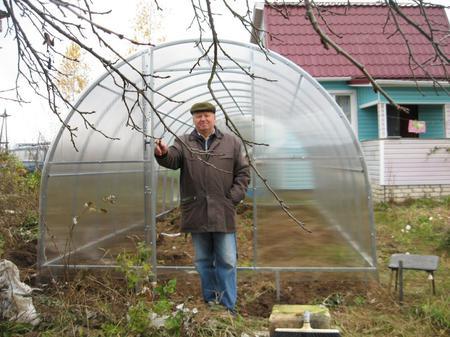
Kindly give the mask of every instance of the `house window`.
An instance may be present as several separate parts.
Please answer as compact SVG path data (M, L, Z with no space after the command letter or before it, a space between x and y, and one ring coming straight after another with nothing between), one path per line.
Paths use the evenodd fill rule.
M407 112L397 110L393 105L387 105L386 118L387 116L387 133L388 137L418 138L419 135L416 133L412 133L408 132L408 128L409 120L418 120L418 109L417 105L404 105L404 107L408 108L410 112L406 113Z
M350 123L352 122L351 109L351 96L349 95L335 95L335 99L337 103L341 108L346 116Z
M357 114L356 99L356 95L354 91L346 90L338 90L334 91L330 91L331 96L335 99L336 102L342 110L345 115L350 123L356 135L358 131L357 128Z

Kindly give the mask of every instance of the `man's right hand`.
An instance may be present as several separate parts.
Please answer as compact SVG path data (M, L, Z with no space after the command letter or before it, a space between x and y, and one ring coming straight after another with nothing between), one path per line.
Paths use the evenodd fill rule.
M159 157L163 156L168 153L168 148L167 144L164 143L162 139L156 139L155 142L155 147L154 152L155 156Z

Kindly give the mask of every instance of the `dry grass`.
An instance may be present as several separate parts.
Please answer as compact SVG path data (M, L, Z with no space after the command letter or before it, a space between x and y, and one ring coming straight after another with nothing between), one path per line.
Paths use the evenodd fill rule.
M379 286L374 288L333 311L333 316L336 324L340 326L345 336L400 336L404 337L435 336L448 336L450 332L450 299L448 295L450 291L450 263L448 257L450 250L450 197L439 200L426 199L413 201L400 205L379 204L376 208L376 220L377 228L379 273L380 281ZM437 293L436 297L431 294L430 283L425 272L415 271L404 271L405 284L404 288L405 292L403 305L400 305L397 296L388 292L390 272L387 267L389 256L394 253L408 253L440 256L439 268L435 275Z

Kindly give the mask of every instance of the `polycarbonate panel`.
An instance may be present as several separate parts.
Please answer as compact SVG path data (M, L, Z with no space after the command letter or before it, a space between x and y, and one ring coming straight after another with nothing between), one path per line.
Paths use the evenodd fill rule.
M103 263L114 263L116 255L130 243L124 238L131 235L139 235L143 238L143 200L136 191L142 189L142 165L134 165L133 170L137 173L105 173L116 169L113 164L108 167L98 165L85 165L84 169L94 173L87 173L74 175L67 173L53 176L49 181L47 192L47 205L51 205L46 217L46 241L48 245L46 251L46 257L50 263L60 264L61 260L70 258L70 262L85 264L97 264L99 260Z
M339 271L376 270L373 218L367 172L359 144L345 116L335 102L318 83L300 68L281 56L270 52L266 54L251 44L220 41L227 55L218 51L218 66L211 82L212 50L208 58L199 59L205 52L194 40L165 44L134 56L130 65L119 66L120 71L142 87L142 79L132 68L142 69L156 76L147 77L148 85L155 90L145 93L156 112L143 100L130 111L137 97L131 88L123 102L120 78L105 74L76 102L79 111L97 111L93 114L81 115L74 110L66 123L77 130L76 151L67 130L62 129L53 144L46 162L42 187L41 230L46 234L41 236L41 264L55 265L70 256L70 264L100 266L114 263L114 257L120 249L132 249L133 240L147 240L156 251L152 263L166 268L193 265L189 239L173 236L164 237L164 231L176 230L177 219L172 219L171 226L156 218L179 206L179 172L159 167L153 157L153 140L126 125L130 116L137 129L172 144L175 136L192 132L192 117L188 108L197 101L210 101L217 105L217 125L222 131L240 134L247 142L246 150L255 169L245 202L240 209L238 234L239 266L267 271L301 270ZM278 194L293 215L303 222L312 233L305 232L284 212L264 181ZM86 203L107 206L104 210L86 211ZM117 196L115 204L104 204L108 194ZM102 133L85 127L84 116ZM171 252L172 247L187 250L182 254ZM232 123L225 121L225 114L232 119ZM214 95L207 86L209 80ZM78 216L76 225L72 219Z

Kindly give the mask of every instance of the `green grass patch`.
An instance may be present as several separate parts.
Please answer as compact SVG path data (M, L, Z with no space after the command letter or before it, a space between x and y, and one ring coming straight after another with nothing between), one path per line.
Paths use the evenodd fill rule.
M10 322L5 321L3 322L0 321L0 337L11 337L20 336L30 332L33 330L33 326L29 324Z

